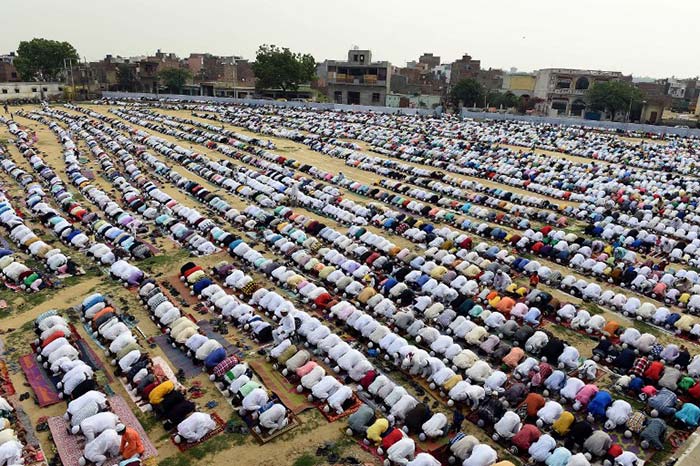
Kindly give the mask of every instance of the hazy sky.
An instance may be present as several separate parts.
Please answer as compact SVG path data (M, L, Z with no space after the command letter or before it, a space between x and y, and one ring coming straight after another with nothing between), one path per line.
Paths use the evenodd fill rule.
M343 58L352 45L372 49L374 60L388 60L400 66L426 52L433 52L449 62L467 53L482 61L482 66L531 70L548 67L590 68L619 71L640 76L695 76L700 74L700 62L697 51L700 22L700 0L678 0L671 2L656 0L331 0L121 0L0 0L0 53L15 50L19 41L39 37L70 41L87 60L98 59L109 53L127 56L151 54L158 48L185 56L190 52L208 52L224 55L240 55L252 59L259 44L271 43L310 53L318 60Z

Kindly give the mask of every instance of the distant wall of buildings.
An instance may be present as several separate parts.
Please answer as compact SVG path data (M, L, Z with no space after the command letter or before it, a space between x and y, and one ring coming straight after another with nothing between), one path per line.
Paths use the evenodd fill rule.
M137 99L160 100L180 100L229 104L258 105L271 105L285 107L303 107L330 110L360 111L383 113L399 113L409 115L434 115L440 110L427 109L405 108L396 108L381 106L348 105L344 104L328 103L296 102L284 102L271 100L257 99L239 99L222 97L181 95L169 94L137 93L119 92L110 92L104 91L101 96L110 99Z
M667 126L648 125L642 124L605 121L585 120L578 118L549 117L481 112L470 111L463 108L461 114L462 118L493 120L511 120L524 121L541 124L553 124L569 126L579 126L604 129L617 129L625 131L640 132L645 132L657 134L672 134L680 136L685 136L700 137L700 129L696 128L682 128Z
M24 99L46 99L63 96L64 85L60 83L30 82L10 82L8 83L0 83L0 101L6 101Z

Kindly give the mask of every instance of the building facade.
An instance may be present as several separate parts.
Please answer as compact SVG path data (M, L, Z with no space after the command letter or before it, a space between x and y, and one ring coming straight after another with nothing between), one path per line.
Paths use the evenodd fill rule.
M579 117L584 116L586 108L585 94L588 89L597 82L604 82L624 79L622 72L593 70L569 69L552 68L537 70L533 95L543 100L540 110L551 116L574 116Z
M387 61L372 62L371 50L354 49L349 51L347 61L326 60L325 65L325 75L327 96L330 102L353 105L374 106L386 106L386 97L389 92L391 76L391 64Z
M60 83L30 82L12 82L8 83L0 83L0 101L25 100L47 100L63 96L64 89L64 85Z
M536 78L535 74L527 73L507 73L503 75L503 81L502 90L506 92L510 92L517 96L529 98L534 94Z
M14 52L10 52L9 54L4 55L0 55L0 82L20 82L20 77L14 65L14 60L16 56Z

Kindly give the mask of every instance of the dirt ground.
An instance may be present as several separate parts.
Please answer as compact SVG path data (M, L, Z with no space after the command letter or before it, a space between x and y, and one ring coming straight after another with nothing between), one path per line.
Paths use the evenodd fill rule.
M160 425L147 415L139 416L151 439L159 451L158 461L161 466L183 466L207 462L214 466L227 466L232 464L270 466L281 465L308 466L326 464L324 459L316 454L318 448L327 446L341 457L353 457L366 464L378 464L377 460L344 435L345 420L329 423L314 408L300 414L301 426L267 444L260 446L250 437L228 434L222 434L185 454L180 454ZM90 293L98 291L113 298L122 310L127 310L139 320L138 327L147 338L159 335L161 331L151 321L133 293L106 278L104 272L79 254L71 254L86 270L86 276L65 280L62 287L30 295L1 290L0 296L8 305L6 309L0 309L0 338L4 344L4 357L10 364L29 351L28 343L33 337L31 323L36 316L49 309L65 310L77 304ZM277 146L277 152L335 173L342 171L350 178L369 184L376 182L379 175L346 166L342 160L320 155L304 146L281 138L269 137ZM139 265L158 279L166 278L191 258L170 239L160 238L154 242L162 254ZM68 184L61 149L54 135L46 126L24 118L16 118L18 122L36 132L38 137L37 145L46 163L52 167L76 196L81 196ZM205 395L197 403L202 410L217 413L225 420L238 418L236 413L206 377L200 375L194 379L202 383ZM243 210L247 204L243 201L161 156L155 155L177 172L206 186L237 208ZM546 323L546 329L575 343L581 353L587 356L596 342L553 323ZM33 425L37 424L40 417L62 414L65 405L59 404L46 408L38 408L31 398L20 403L29 416ZM686 444L686 454L682 449L680 466L693 465L700 463L700 448L695 448L698 441L695 433ZM12 202L22 209L23 191L3 171L0 175L1 188L17 198ZM113 186L99 175L99 166L81 143L79 147L89 161L87 165L96 175L94 183L107 192L113 192ZM168 183L161 188L179 202L188 206L202 208L197 202ZM29 390L21 371L13 370L10 378L19 394ZM224 252L205 258L196 258L197 263L207 267L230 258ZM235 344L253 346L252 341L233 329L226 338ZM216 160L224 158L221 154L203 146L180 142L183 146L190 146ZM31 168L10 143L6 144L10 154L21 167L31 173ZM37 435L49 459L53 456L52 443L45 432ZM615 319L623 325L633 325L637 323L599 308L610 319ZM485 442L489 441L481 430L466 422L465 430L476 435ZM107 359L81 327L77 326L81 335L89 341L108 367ZM306 210L305 214L338 228L344 228L335 222ZM121 382L116 381L109 387L128 400ZM400 246L415 249L414 244L395 236L390 239ZM658 336L664 341L688 343L662 331ZM561 299L578 303L579 301L556 290L548 290ZM191 118L190 112L158 110L163 113ZM167 358L159 346L148 349L152 355ZM90 106L93 110L114 117L105 106ZM4 125L0 130L0 143L11 137ZM366 198L348 192L347 196L360 203L368 203ZM588 160L557 153L547 154L582 161ZM214 401L219 405L211 410L203 406L207 401ZM527 195L538 195L508 186L507 189ZM502 187L501 185L481 179L473 179L483 184ZM254 345L246 356L257 358ZM225 125L244 134L254 134L245 130ZM95 209L87 200L81 199L85 206ZM43 239L50 240L49 232L44 231ZM158 134L171 142L177 139ZM33 224L37 232L42 230L42 226ZM113 197L118 200L119 194L114 190ZM565 272L565 268L547 264ZM378 229L370 227L376 234Z

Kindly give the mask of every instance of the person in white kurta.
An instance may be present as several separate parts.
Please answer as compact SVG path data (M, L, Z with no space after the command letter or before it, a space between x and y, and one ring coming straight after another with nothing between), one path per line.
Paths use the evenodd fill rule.
M288 424L287 409L282 405L277 403L262 413L260 414L259 421L261 426L268 429L269 434L283 428Z
M110 429L116 429L119 424L119 420L118 416L111 412L105 411L96 414L82 421L79 426L73 427L72 432L74 434L81 432L85 437L87 442L91 441L104 431Z
M86 444L83 451L83 455L79 460L79 465L84 466L88 461L98 466L101 466L106 460L119 454L121 438L117 432L113 429L109 429L104 431L94 439Z
M107 399L105 394L96 390L92 390L85 393L84 394L68 403L68 406L64 418L66 420L81 408L87 404L92 403L96 403L103 408L107 406Z
M386 450L387 459L391 462L398 465L407 465L415 453L415 441L409 437L404 437L392 445Z
M91 367L81 361L82 364L75 365L74 367L64 374L62 381L57 383L57 388L67 395L70 395L77 386L84 381L93 377L94 373Z
M493 448L486 444L478 444L473 449L469 457L464 460L463 466L489 466L497 461L497 452Z
M0 445L0 465L5 465L9 466L20 465L24 463L22 456L23 446L19 441L14 440L6 442Z
M175 438L175 443L180 443L184 440L190 443L197 442L200 440L212 430L216 427L216 423L209 414L198 412L194 412L177 426L177 434Z

